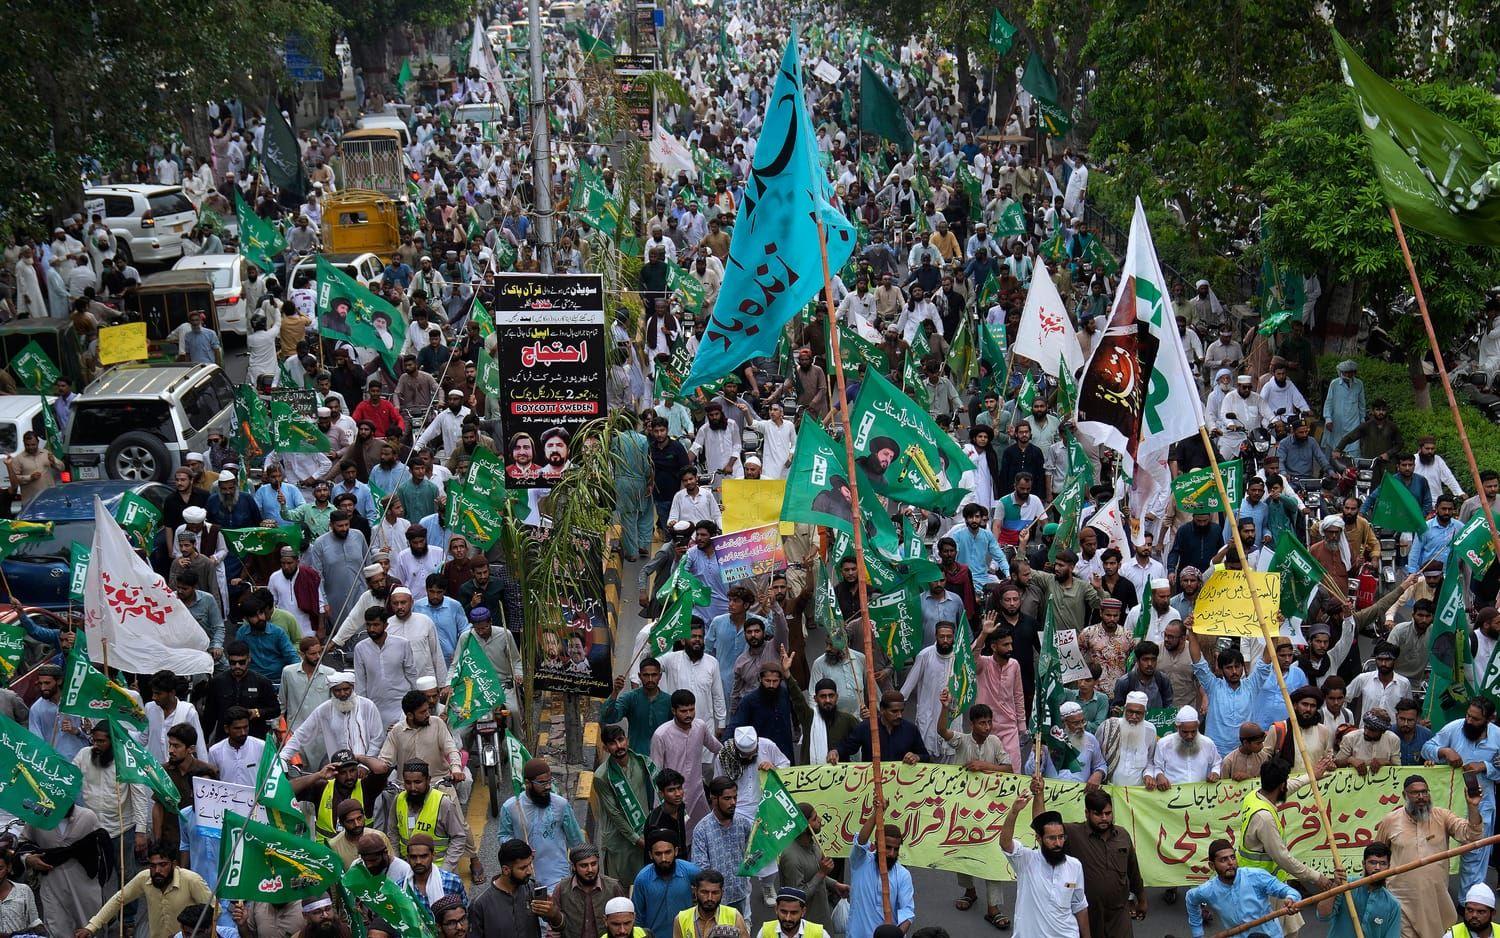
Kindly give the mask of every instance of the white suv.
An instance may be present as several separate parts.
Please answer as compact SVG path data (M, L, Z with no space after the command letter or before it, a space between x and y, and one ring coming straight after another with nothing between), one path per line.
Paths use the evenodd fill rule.
M121 184L95 187L85 190L85 210L90 219L94 213L101 214L114 239L117 251L132 263L172 261L184 255L184 238L197 222L198 213L180 186Z

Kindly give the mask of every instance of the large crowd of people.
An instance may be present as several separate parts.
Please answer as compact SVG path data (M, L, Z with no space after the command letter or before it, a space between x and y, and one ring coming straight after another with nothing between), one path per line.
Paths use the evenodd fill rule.
M781 349L685 396L668 377L674 355L695 351L721 287L789 17L783 6L673 7L659 37L620 27L610 6L588 4L549 47L557 242L544 247L556 273L598 271L605 252L628 252L639 319L615 318L607 383L620 554L637 576L641 620L662 616L664 591L685 570L707 589L681 639L665 652L621 640L611 690L597 708L599 759L587 812L580 812L546 757L510 763L516 789L488 830L471 825L475 739L443 719L460 650L476 642L514 703L524 696L522 589L500 556L450 528L445 503L476 457L509 436L478 375L488 350L470 308L500 273L542 269L528 126L519 121L461 122L458 105L491 102L518 117L516 97L455 60L446 75L427 63L395 98L359 83L359 111L403 114L410 133L412 218L373 288L409 319L389 373L378 351L320 336L313 268L292 269L314 252L347 112L299 132L309 194L292 206L256 166L266 120L238 100L212 106L211 153L163 142L116 180L180 185L201 213L188 252L226 253L219 226L241 197L285 228L286 253L270 274L246 264L246 384L312 389L329 453L275 453L250 465L221 427L172 474L151 559L207 637L213 673L120 675L148 716L139 741L176 784L180 811L142 784L119 784L111 728L58 710L66 663L80 628L14 609L27 637L47 648L26 696L0 689L2 709L83 772L81 795L54 829L14 824L0 846L0 935L94 938L126 926L152 938L414 936L387 908L347 907L331 893L288 902L218 901L220 830L195 815L195 778L257 787L263 746L276 745L312 834L344 863L405 889L442 938L751 938L934 936L938 904L1022 935L1124 937L1151 912L1181 903L1192 935L1251 921L1294 901L1494 833L1500 735L1491 699L1477 694L1447 720L1425 705L1439 598L1457 594L1473 627L1459 631L1470 686L1482 686L1500 637L1496 573L1447 563L1453 536L1483 509L1500 510L1500 473L1460 482L1431 438L1404 439L1388 401L1367 398L1354 357L1319 373L1315 280L1285 333L1262 334L1249 308L1222 302L1209 282L1175 284L1174 309L1218 459L1242 459L1244 497L1227 512L1184 511L1167 489L1144 503L1128 496L1115 453L1086 450L1095 483L1073 518L1061 516L1077 431L1060 377L1018 356L967 366L982 326L1013 344L1034 278L1053 282L1086 361L1108 324L1119 271L1089 200L1087 156L1037 131L1038 104L1023 90L1004 114L996 87L960 88L950 53L915 39L886 56L861 28L824 26L804 32L805 58L842 74L807 78L809 107L838 208L861 228L860 246L822 301L786 328ZM736 506L728 479L822 485L794 475L799 425L820 421L838 437L859 385L849 344L858 339L862 361L900 385L973 462L951 514L877 500L916 534L934 573L921 584L918 651L899 663L862 621L883 591L815 525L797 522L782 539L784 568L747 582L726 577L713 545ZM770 769L866 761L880 759L1026 777L995 838L1011 875L957 875L956 899L916 894L899 827L872 794L847 852L826 852L819 810L799 802L807 828L760 869L743 869ZM1335 935L1423 938L1488 936L1495 903L1488 846L1464 854L1454 878L1439 864L1364 885L1256 927L1269 938L1294 935L1314 915ZM97 218L75 217L7 249L0 319L68 318L90 343L140 275ZM688 103L661 102L655 124L694 157L688 166L661 152L635 191L592 121L582 80L594 53L582 38L624 50L652 42ZM1223 780L1249 783L1236 828L1214 832L1193 888L1148 889L1111 791L1154 791ZM1218 571L1268 568L1284 533L1301 543L1328 575L1271 641L1197 633L1198 593ZM1400 771L1400 798L1332 876L1293 852L1278 806L1329 773ZM1075 638L1083 669L1057 710L1073 763L1033 744L1047 618ZM910 150L858 132L847 104L864 60L892 90L914 126ZM4 466L17 506L70 478L47 432L26 432ZM585 171L627 210L624 231L600 232L572 201ZM299 525L305 544L254 557L230 548L224 530ZM1375 525L1388 476L1412 496L1426 526L1403 535ZM225 342L196 319L178 337L181 360L225 364ZM1208 446L1194 436L1173 446L1167 468L1175 478L1210 466ZM1082 820L1047 809L1045 779L1084 787ZM46 390L58 432L66 435L80 390L65 377ZM967 648L975 663L977 699L958 713L949 683ZM1433 765L1454 768L1452 810L1434 804ZM844 343L844 381L830 356L832 318ZM25 394L24 376L0 370L5 391Z

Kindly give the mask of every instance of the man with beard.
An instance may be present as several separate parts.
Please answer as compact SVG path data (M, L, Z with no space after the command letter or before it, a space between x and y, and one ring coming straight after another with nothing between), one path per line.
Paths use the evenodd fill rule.
M427 447L434 439L440 439L441 443L438 452L439 457L445 459L459 444L465 419L469 416L469 409L464 406L464 392L456 388L448 392L446 409L438 412L425 426L415 444L417 448Z
M750 619L749 608L755 603L755 592L746 586L738 584L729 588L727 592L728 611L712 619L705 634L705 651L718 662L720 679L725 695L729 696L735 685L734 663L740 654L746 650L747 644L744 630ZM764 646L765 621L755 617L760 623L760 639ZM737 706L738 698L731 698L729 705L731 710Z
M1456 924L1445 933L1444 938L1492 938L1492 922L1496 900L1494 891L1487 884L1479 883L1469 888L1465 894L1462 909L1462 922Z
M389 842L385 835L377 829L367 827L367 813L359 800L348 798L335 804L333 815L340 831L325 842L343 861L347 869L360 859L360 842L367 837L373 838L374 842L389 850Z
M1066 851L1067 833L1059 812L1041 810L1043 784L1040 778L1032 777L1030 791L1018 791L996 839L1016 873L1016 934L1065 938L1087 938L1090 934L1082 863ZM1037 838L1037 848L1025 847L1015 840L1014 832L1018 818L1029 803L1032 808L1031 826Z
M1347 686L1347 697L1361 715L1379 708L1388 714L1394 712L1395 704L1406 697L1411 696L1412 689L1411 682L1404 676L1396 673L1395 667L1399 652L1395 645L1385 640L1376 644L1373 653L1376 670L1360 672Z
M379 750L386 736L387 724L383 723L377 705L367 698L356 695L354 672L335 672L328 680L329 698L316 706L303 722L296 728L283 746L282 755L285 760L315 744L321 751L339 754L345 753L358 764L369 768L371 759Z
M334 488L335 494L345 490L356 491L356 484L366 486L372 470L379 462L384 441L375 435L375 424L367 419L357 421L354 438L333 459L329 477L331 481L335 473L339 476Z
M1078 635L1079 646L1086 661L1099 667L1101 686L1112 688L1124 679L1125 665L1134 641L1133 630L1122 628L1124 603L1113 595L1100 599L1098 622L1083 629ZM1113 553L1116 563L1120 557L1117 550L1109 549L1106 554ZM1102 580L1097 586L1107 588ZM1123 585L1130 585L1121 578Z
M269 679L251 670L250 648L244 641L235 640L227 643L225 650L226 669L209 679L203 713L203 725L214 738L222 739L227 733L228 714L235 709L242 709L249 719L248 732L262 740L280 714L280 705L276 689Z
M414 601L412 591L403 585L390 590L389 601L391 614L388 620L388 629L390 636L405 639L409 644L421 675L433 678L439 684L446 684L448 679L447 668L433 621L428 616L413 611Z
M1309 757L1320 773L1333 768L1334 738L1336 726L1329 726L1323 717L1325 693L1312 686L1303 686L1291 693L1294 715ZM1265 750L1290 764L1298 764L1300 759L1295 746L1296 739L1285 720L1269 725ZM1344 690L1340 684L1337 693L1341 696ZM1329 682L1340 680L1335 676L1330 676Z
M850 895L850 886L832 878L835 866L833 858L825 856L816 838L822 826L821 818L809 803L801 802L796 806L807 822L806 828L784 848L777 861L779 880L782 890L793 889L800 891L804 899L804 914L807 920L830 921L832 904Z
M932 761L921 734L915 725L904 718L907 698L899 691L887 691L881 695L878 713L879 746L882 757L893 762L899 760L909 765ZM856 752L863 754L868 762L871 745L870 725L868 720L860 720L853 731L836 747L831 747L826 760L829 765L852 759Z
M786 675L791 659L784 655L780 662L767 662L760 667L758 687L746 695L726 728L726 735L749 728L776 749L781 759L785 759L784 753L795 752L795 728L801 725L808 706L803 691Z
M313 806L315 829L318 838L324 842L331 840L339 833L340 828L336 820L335 807L350 799L356 800L367 814L373 814L375 802L384 789L383 779L375 776L366 769L352 750L344 749L335 752L329 762L317 771L300 775L291 780L293 794L298 799ZM284 750L281 757L288 758Z
M73 763L82 773L81 798L97 817L101 826L109 836L111 856L121 856L122 842L127 848L127 870L115 870L104 885L106 892L118 889L122 878L127 878L136 869L132 860L144 859L151 823L151 793L141 784L118 784L115 766L115 754L108 724L100 721L90 732L91 746L73 756Z
M521 794L507 799L501 810L499 836L503 842L521 833L535 854L535 876L537 884L551 890L569 874L568 851L583 843L584 839L569 801L553 792L551 767L545 759L535 758L526 762L522 769L524 784Z
M1096 735L1105 759L1107 770L1106 779L1112 784L1124 786L1144 785L1148 772L1155 761L1158 741L1154 726L1145 720L1149 699L1145 692L1137 690L1127 693L1123 703L1123 715L1106 719L1100 726Z
M875 795L875 800L851 846L848 858L849 919L846 934L852 936L873 935L881 924L888 920L883 905L883 892L876 850L881 849L885 863L889 885L890 911L889 920L898 928L909 930L915 917L915 898L913 882L910 872L898 859L905 834L896 825L888 823L883 826L883 843L873 835L876 816L887 816L885 799Z
M556 482L570 465L570 433L565 428L554 426L545 431L540 438L544 460L541 475L542 480Z
M359 574L368 544L363 533L351 529L351 517L347 512L336 510L330 516L330 529L315 540L308 550L307 564L320 575L323 596L328 608L326 623L343 622L351 606L359 598L362 584Z
M461 900L465 898L464 886L460 877L449 869L434 865L441 862L441 857L437 855L436 840L433 835L421 832L412 834L405 844L405 857L412 869L412 875L409 885L420 903L429 909L446 896L452 896Z
M1464 716L1445 725L1423 746L1422 753L1426 760L1459 768L1476 780L1481 794L1480 810L1484 825L1483 833L1491 830L1495 820L1496 788L1491 772L1500 750L1500 727L1494 726L1495 707L1486 697L1470 700ZM1460 893L1484 879L1492 848L1484 847L1464 855L1460 865Z
M629 730L629 750L642 754L649 752L651 738L657 728L671 719L670 695L661 689L662 667L657 659L648 655L640 663L638 669L639 687L625 691L626 675L615 675L610 697L602 705L599 720L602 725L627 721ZM621 877L627 882L634 877Z
M304 925L300 930L292 934L291 938L349 938L352 933L348 925L339 919L335 912L332 900L325 893L301 901L300 909ZM190 938L212 938L199 934L194 934ZM183 938L189 938L188 932L184 931ZM434 913L441 921L441 913Z
M560 938L599 938L604 931L609 904L621 898L634 919L634 909L626 895L626 888L615 878L601 873L600 850L592 844L584 844L572 849L568 855L573 874L562 881L553 893L552 900L562 917L562 924L559 930ZM637 858L641 855L637 847L635 854Z
M390 439L383 439L379 446L377 463L371 468L367 482L389 496L394 496L401 486L411 479L411 470L398 459L399 442L394 442Z
M378 774L388 773L400 767L404 776L411 763L418 762L445 771L447 779L455 785L461 785L467 780L458 749L445 721L432 719L433 705L424 690L413 689L405 692L401 700L403 719L392 724L379 753L372 762L372 770ZM426 794L424 789L416 794Z
M682 776L687 799L686 833L690 836L694 827L708 812L708 805L704 796L702 751L705 746L716 755L723 746L705 721L696 718L696 698L693 690L679 689L671 693L672 720L657 728L653 736L650 751L651 763L663 769L672 769ZM695 637L701 644L701 630L695 629L694 637L689 640L690 649Z
M404 639L388 634L388 617L383 607L372 607L364 611L364 621L367 639L358 643L354 649L355 692L372 700L377 706L382 721L391 726L401 721L406 699L422 674L410 644Z
M622 726L606 722L601 728L599 740L605 756L595 770L596 784L593 789L593 809L599 822L599 842L602 846L604 871L612 877L611 882L633 882L642 865L644 856L647 813L654 808L654 789L651 782L651 766L644 755L632 750ZM599 864L596 853L594 867L596 876ZM575 877L579 869L575 860Z
M948 530L944 536L954 542L957 561L968 567L976 588L981 589L998 582L998 577L1008 577L1010 573L1009 560L990 530L988 523L989 513L986 507L976 502L971 502L963 507L963 521Z
M206 510L209 499L209 494L195 485L192 471L185 467L176 469L173 475L172 491L165 498L162 505L162 517L160 523L165 530L174 531L183 523L182 512L189 507L200 507Z
M62 671L57 665L47 664L38 668L35 681L38 697L31 705L28 721L30 731L51 745L63 758L71 760L89 744L89 737L83 728L83 722L79 717L60 713L58 707L60 698ZM23 621L30 621L23 612Z
M998 774L1012 771L1012 762L997 736L993 734L993 711L985 703L975 703L967 711L969 733L954 732L949 725L953 715L952 698L946 688L940 696L941 709L938 725L938 733L954 750L952 763L974 773ZM1009 919L1001 913L1002 898L999 883L993 879L976 880L968 874L958 873L958 884L964 891L954 906L964 912L978 901L977 885L983 884L986 901L985 920L998 929L1009 928Z
M1214 781L1219 778L1220 755L1215 742L1199 732L1199 714L1193 706L1184 706L1179 708L1174 720L1175 732L1160 738L1156 748L1156 757L1146 773L1145 786L1149 790L1167 791L1175 785Z
M841 708L838 686L834 680L825 677L818 680L814 687L814 709L805 712L798 750L799 764L819 765L826 761L829 750L835 750L854 730L857 721L854 715Z
M1077 754L1078 769L1059 768L1052 758L1051 749L1043 746L1041 769L1040 774L1045 777L1086 783L1091 789L1102 783L1107 770L1107 764L1095 735L1086 730L1086 719L1081 705L1076 701L1064 701L1059 710L1068 743ZM1033 749L1029 746L1025 753L1024 771L1028 773L1036 772Z
M73 933L74 938L91 938L119 916L126 905L144 898L148 933L153 938L173 935L179 927L178 916L190 905L208 905L214 901L210 888L200 875L177 865L178 852L164 843L152 844L147 853L148 868L135 875L125 886L108 900L87 923Z
M696 433L690 448L690 454L696 457L702 454L703 464L711 472L717 472L728 478L743 478L743 468L740 461L741 453L741 435L737 425L733 425L727 416L722 403L712 401L705 406L705 422Z
M251 715L244 707L234 706L226 710L221 719L225 737L208 749L207 760L217 769L219 780L241 785L253 785L265 745L265 736L250 737Z
M1221 752L1227 752L1237 745L1239 725L1252 719L1255 689L1263 685L1266 673L1271 670L1270 663L1258 662L1251 680L1245 680L1245 659L1236 647L1218 652L1219 674L1215 675L1205 660L1193 633L1189 630L1186 636L1194 676L1207 698L1209 716L1205 731ZM1196 695L1182 699L1197 699Z
M1462 818L1444 808L1433 807L1429 784L1421 775L1406 776L1403 785L1404 805L1393 810L1377 823L1372 840L1390 846L1392 867L1422 860L1449 849L1451 840L1465 845L1482 837L1488 828L1481 812L1482 791L1466 790L1467 816ZM1454 903L1450 897L1448 865L1444 863L1428 863L1413 870L1387 879L1388 888L1401 904L1403 933L1423 938L1434 938L1443 934L1452 917ZM1460 893L1467 893L1469 886L1460 886ZM1478 872L1483 873L1485 864L1477 864ZM1461 872L1469 867L1469 863L1461 863ZM1482 851L1471 851L1465 858Z
M829 382L824 369L814 363L813 349L804 346L796 351L797 367L793 374L771 395L770 400L777 401L789 391L794 393L799 406L814 417L820 420L826 415L829 407Z
M1143 921L1147 913L1147 899L1133 843L1128 833L1114 823L1114 808L1110 795L1103 790L1087 791L1084 797L1085 823L1065 823L1066 851L1082 865L1090 935L1129 938L1133 935L1133 921Z
M1388 881L1383 880L1370 885L1357 885L1349 894L1330 897L1317 903L1316 912L1319 922L1330 922L1328 934L1331 938L1352 938L1355 934L1352 920L1353 910L1357 910L1361 929L1366 938L1399 938L1402 930L1401 904L1390 891ZM1364 879L1375 876L1390 868L1391 849L1383 843L1370 843L1365 846L1362 857L1362 871Z
M1077 554L1070 550L1058 551L1052 573L1034 569L1022 559L1018 564L1020 571L1029 571L1029 577L1041 586L1044 603L1048 601L1053 603L1056 626L1059 631L1067 629L1082 630L1093 612L1100 607L1101 593L1090 583L1086 583L1075 575L1074 568L1077 562Z
M842 628L835 628L829 632L825 653L814 661L810 669L809 680L816 698L817 688L826 680L834 686L837 710L856 716L865 702L865 667L864 654L848 648L848 636Z
M1297 891L1261 868L1240 869L1234 848L1227 840L1217 839L1209 845L1208 856L1216 877L1187 891L1187 912L1192 938L1203 938L1204 932L1202 909L1206 905L1219 917L1221 925L1227 929L1264 916L1272 911L1272 899L1280 899L1283 906L1290 906L1302 897ZM1281 938L1285 934L1281 919L1274 919L1258 926L1258 931L1268 938Z
M662 668L661 689L670 695L680 690L691 691L695 702L702 700L705 705L705 716L711 733L715 734L726 724L728 713L718 663L714 657L706 653L705 631L702 621L695 617L690 624L689 636L683 648L660 655L659 662Z
M950 748L938 731L940 706L939 697L948 686L955 662L956 628L954 622L940 622L935 629L935 642L919 651L901 689L902 694L915 706L915 723L922 736L924 745L934 761L946 761L950 753ZM1019 681L1013 681L1010 688L1017 696L1020 690Z
M253 499L240 493L238 485L238 478L234 472L227 470L219 473L216 485L217 493L209 499L206 507L208 522L221 528L238 528L258 526L262 519L261 511Z
M1334 885L1333 880L1320 874L1292 855L1288 845L1288 835L1279 812L1279 806L1287 801L1289 794L1290 763L1274 757L1262 764L1259 774L1259 786L1247 792L1241 802L1239 826L1236 839L1237 864L1244 870L1258 869L1283 879L1295 879L1308 891L1321 892ZM1282 924L1285 932L1294 935L1301 930L1303 922L1300 913L1289 916Z
M683 557L685 568L709 588L711 598L708 606L694 606L693 616L708 622L728 611L728 584L725 580L713 541L721 532L718 521L700 520L694 526L694 544Z
M277 608L287 610L296 620L303 637L322 634L325 619L330 610L321 577L315 569L299 562L297 551L289 546L280 548L278 569L267 578L266 585L276 602Z
M195 727L184 723L172 727L166 733L166 757L163 763L178 792L180 808L194 807L193 778L218 779L217 769L211 764L196 757L200 737ZM171 843L180 843L180 813L158 798L151 806L153 839Z

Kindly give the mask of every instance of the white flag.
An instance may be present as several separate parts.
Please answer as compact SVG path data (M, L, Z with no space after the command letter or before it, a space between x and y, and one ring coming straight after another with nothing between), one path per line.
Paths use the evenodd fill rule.
M1081 435L1094 446L1106 446L1120 453L1124 474L1133 478L1137 463L1198 432L1203 423L1203 413L1177 328L1168 286L1157 259L1143 208L1138 197L1120 280L1107 325L1102 330L1080 380L1075 422Z
M85 585L85 628L91 660L104 661L104 641L109 641L109 665L127 672L151 674L164 669L183 675L211 674L214 661L207 652L209 637L166 583L132 548L124 532L96 496L95 501L95 528Z
M1131 543L1125 529L1118 494L1103 505L1091 516L1085 526L1093 528L1108 539L1108 543L1104 547L1112 547L1127 555L1131 554Z
M480 17L476 14L469 52L468 68L477 70L481 78L490 85L493 98L496 102L504 101L506 108L509 103L508 92L497 60L494 55L488 35L484 28Z
M657 127L649 147L649 153L651 160L667 172L668 177L674 179L679 170L686 171L689 177L695 179L697 175L697 170L691 154L679 140L661 127Z
M1059 375L1059 362L1066 366L1068 376L1075 379L1084 362L1083 354L1073 325L1054 282L1042 261L1038 260L1032 278L1013 349L1014 354L1028 358L1040 365L1046 374L1055 378Z

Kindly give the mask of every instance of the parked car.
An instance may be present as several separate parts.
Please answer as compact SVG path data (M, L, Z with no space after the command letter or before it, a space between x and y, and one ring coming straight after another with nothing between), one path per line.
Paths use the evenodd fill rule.
M185 255L184 238L196 224L198 213L180 186L120 184L88 188L84 193L86 210L91 215L97 211L101 214L115 241L116 250L131 262L169 262Z
M374 253L365 252L357 254L347 254L331 253L320 255L306 255L294 266L287 283L295 285L301 275L305 274L310 278L315 276L318 256L320 256L364 286L369 286L379 280L384 270L385 262Z
M77 397L68 433L67 456L79 481L114 479L132 483L167 482L189 452L206 450L209 431L215 428L228 432L233 424L234 385L220 366L205 364L144 365L133 363L108 368Z
M34 431L40 436L46 435L42 412L43 398L33 395L19 394L0 396L0 457L19 454L23 449L22 435L28 430ZM7 493L11 486L7 464L0 458L0 493ZM9 514L13 516L21 506L13 503ZM1 500L9 497L5 495L0 495ZM49 406L54 397L47 400Z
M69 609L70 563L71 546L74 541L86 547L92 544L94 524L94 497L100 498L112 514L124 492L135 492L160 508L172 489L165 484L101 481L97 482L76 482L44 489L22 508L20 520L53 523L52 537L22 544L3 562L4 580L15 593L5 600L52 610Z
M248 335L246 286L248 261L237 254L208 254L187 256L177 261L173 267L174 271L201 271L207 273L213 280L213 300L221 336L226 332L233 332L242 336Z

